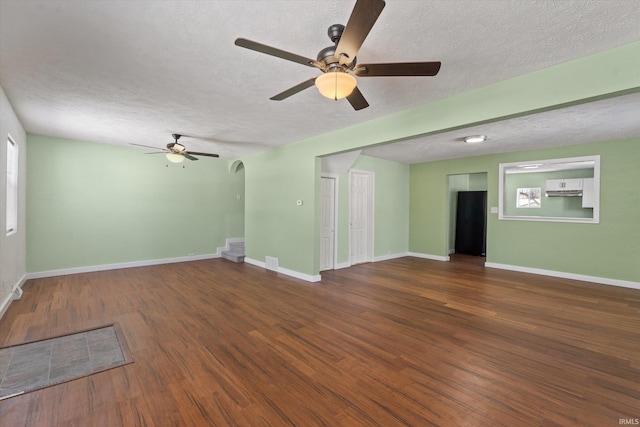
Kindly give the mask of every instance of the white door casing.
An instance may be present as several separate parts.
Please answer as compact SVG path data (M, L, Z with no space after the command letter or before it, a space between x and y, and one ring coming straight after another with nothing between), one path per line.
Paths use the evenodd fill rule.
M350 236L349 240L350 250L350 264L355 264L373 261L373 231L374 217L373 219L374 172L366 171L350 170Z
M332 177L327 177L323 176L321 179L321 199L320 206L321 210L320 263L320 271L335 269L335 256L336 230L335 223L336 217L335 213L336 203L336 179Z

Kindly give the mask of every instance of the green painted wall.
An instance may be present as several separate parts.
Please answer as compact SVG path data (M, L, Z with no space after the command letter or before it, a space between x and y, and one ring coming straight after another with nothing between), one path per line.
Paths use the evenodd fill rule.
M27 202L27 268L29 273L78 267L188 256L212 254L225 243L225 238L244 236L244 172L229 173L227 161L206 158L180 164L169 163L162 155L145 155L143 151L131 148L29 135Z
M487 191L487 174L483 172L484 173L477 173L469 174L469 191Z
M311 276L317 276L319 268L319 200L320 166L317 157L444 131L479 123L497 120L640 90L640 41L617 48L460 94L425 105L289 144L242 159L246 168L246 209L245 232L248 257L261 261L267 256L277 256L281 266ZM419 248L421 252L446 255L448 230L447 226L446 186L443 181L435 195L441 204L428 203L428 197L414 197L422 191L428 191L411 187L411 209L421 209L434 221L433 226L422 229L411 228L408 246ZM470 161L468 166L457 172L445 172L441 179L445 179L447 173L483 172ZM488 175L487 186L497 185L496 176ZM296 199L305 200L302 207L295 206ZM359 114L352 111L347 114Z
M375 221L374 230L374 258L408 252L409 214L409 166L401 163L365 156L360 156L353 165L352 169L371 171L375 173L374 216ZM338 244L338 264L349 263L349 174L339 175L337 232Z
M640 138L632 139L561 147L550 149L467 158L412 165L410 169L410 252L447 256L446 213L447 175L476 171L480 168L488 170L488 206L498 206L498 163L522 162L529 160L601 155L600 224L538 222L498 220L497 214L489 214L487 234L487 262L640 282L640 196Z
M320 176L320 160L309 154L301 153L295 148L288 150L274 149L243 160L245 166L246 192L245 219L245 245L247 257L260 262L265 262L265 256L278 258L280 267L309 274L319 269L319 239L317 247L309 245L319 233L319 225L317 207L314 194L319 194ZM297 200L302 200L302 206L297 205Z

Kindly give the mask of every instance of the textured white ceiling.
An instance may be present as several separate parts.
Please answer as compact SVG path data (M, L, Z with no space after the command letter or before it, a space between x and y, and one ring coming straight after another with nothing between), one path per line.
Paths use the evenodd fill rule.
M640 136L640 93L632 94L516 118L441 133L363 150L364 155L407 163L413 163L535 149L630 138ZM464 143L464 136L485 135L488 139L483 143L470 144Z
M553 1L502 0L444 1L390 0L358 54L359 63L442 60L442 68L437 77L361 78L357 83L371 106L356 113L345 100L336 102L322 98L313 87L281 102L269 101L269 97L315 75L318 70L234 46L234 39L244 37L308 57L315 57L319 50L331 44L325 32L330 24L346 23L355 2L334 0L312 1L97 1L26 1L0 0L0 82L28 133L115 144L137 143L161 147L170 141L172 132L198 137L180 141L195 151L211 151L230 159L341 128L635 41L640 39L640 8L636 0L602 1L575 0Z

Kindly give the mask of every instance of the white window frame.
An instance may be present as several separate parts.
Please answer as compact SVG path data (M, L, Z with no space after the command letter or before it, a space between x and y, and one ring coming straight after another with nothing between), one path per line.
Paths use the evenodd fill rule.
M6 183L6 226L5 228L7 237L16 233L18 228L18 193L19 157L19 146L12 137L8 134L7 145Z

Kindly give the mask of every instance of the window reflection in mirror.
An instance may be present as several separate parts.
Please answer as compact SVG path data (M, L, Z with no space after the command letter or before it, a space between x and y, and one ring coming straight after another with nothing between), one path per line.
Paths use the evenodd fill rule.
M600 155L572 158L528 161L499 164L499 219L514 220L599 223Z

